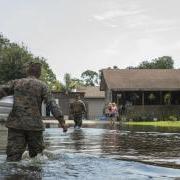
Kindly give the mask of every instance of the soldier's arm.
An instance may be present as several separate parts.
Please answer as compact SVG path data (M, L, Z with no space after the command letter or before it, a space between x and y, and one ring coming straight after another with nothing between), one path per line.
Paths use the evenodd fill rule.
M60 105L57 105L54 98L53 98L51 93L47 86L44 85L42 94L44 102L49 106L51 111L53 115L59 122L61 126L64 130L65 132L65 121L61 110L59 106Z
M3 97L11 95L15 94L14 93L14 85L15 81L12 81L8 82L8 83L4 85L0 85L0 99Z
M83 110L85 114L87 110L86 111L86 106L84 102L82 102Z

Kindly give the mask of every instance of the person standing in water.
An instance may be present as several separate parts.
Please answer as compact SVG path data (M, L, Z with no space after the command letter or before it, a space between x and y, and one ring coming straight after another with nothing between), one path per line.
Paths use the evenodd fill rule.
M14 102L12 110L10 113L6 123L6 127L8 128L8 134L7 151L6 149L7 157L7 161L17 161L21 160L23 154L27 146L29 150L29 155L31 158L36 156L38 153L42 153L44 146L43 135L44 127L41 114L41 107L43 101L50 107L51 111L54 116L59 122L60 125L65 133L67 131L67 127L64 120L63 115L59 107L55 102L47 85L43 82L38 79L41 74L41 63L30 62L28 66L27 73L27 78L20 79L11 81L5 85L0 85L0 98L10 95L14 95Z
M111 111L112 115L111 113L112 119L112 124L115 124L116 120L117 122L118 113L118 109L116 103L112 103Z
M70 114L72 114L75 125L73 126L76 128L80 128L82 125L82 118L84 113L85 115L86 111L86 107L84 103L80 98L80 95L77 94L75 97L75 101L70 104Z

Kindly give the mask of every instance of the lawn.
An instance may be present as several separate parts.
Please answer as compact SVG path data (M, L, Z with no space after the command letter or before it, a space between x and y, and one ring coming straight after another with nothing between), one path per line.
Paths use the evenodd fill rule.
M150 121L146 121L144 122L125 122L125 124L132 125L137 125L148 126L152 126L167 127L180 127L180 121L156 121L154 122Z

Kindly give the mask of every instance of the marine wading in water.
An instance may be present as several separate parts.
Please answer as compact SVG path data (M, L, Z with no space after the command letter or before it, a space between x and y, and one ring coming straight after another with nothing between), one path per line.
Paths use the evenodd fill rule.
M82 124L82 118L84 113L85 115L86 111L86 107L84 103L80 98L80 95L77 94L75 97L75 101L70 104L70 114L72 114L74 121L75 125L74 123L74 128L77 129L81 128Z
M0 85L0 98L10 95L14 95L14 102L12 110L7 120L6 125L8 129L8 134L7 151L6 149L7 157L7 161L17 161L21 160L23 154L27 146L29 150L29 155L31 158L37 156L38 153L42 153L44 146L43 136L44 126L42 121L41 112L41 108L43 100L49 107L54 117L58 120L60 125L65 133L67 131L67 127L64 120L63 115L59 107L56 103L51 94L51 93L46 84L38 79L41 74L41 64L32 62L28 64L27 73L27 78L20 79L11 81L4 85Z

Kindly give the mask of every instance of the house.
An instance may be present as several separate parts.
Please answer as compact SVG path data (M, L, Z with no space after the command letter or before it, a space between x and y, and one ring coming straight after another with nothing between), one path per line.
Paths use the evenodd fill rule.
M92 119L90 120L96 119L100 119L101 115L102 116L105 103L105 93L102 91L100 91L100 87L98 86L90 86L86 87L79 87L77 90L81 92L83 92L85 93L84 98L85 103L87 107L87 119Z
M162 119L166 120L171 116L180 117L180 69L102 69L101 72L101 77L100 90L105 92L105 102L116 102L118 105L120 114L124 115L129 119L157 119Z
M60 107L64 116L65 116L65 119L68 119L70 115L69 112L69 108L70 104L75 98L76 94L79 94L82 100L84 100L84 92L73 92L67 93L69 94L62 92L58 92L54 91L53 90L52 95L54 98L56 102ZM43 118L48 118L52 117L52 115L49 108L43 103L42 106L42 115L45 117Z
M70 114L69 113L69 109L70 103L74 101L75 99L75 95L78 93L85 104L87 109L87 113L85 115L85 119L91 119L89 120L99 119L102 115L105 102L105 96L104 92L100 91L100 87L96 87L98 86L94 87L81 87L77 88L74 92L71 92L67 94L62 92L52 92L52 94L55 99L57 104L59 104L66 119L70 119L72 118ZM42 112L43 116L47 118L52 117L52 115L49 109L48 108L44 103L43 105Z

